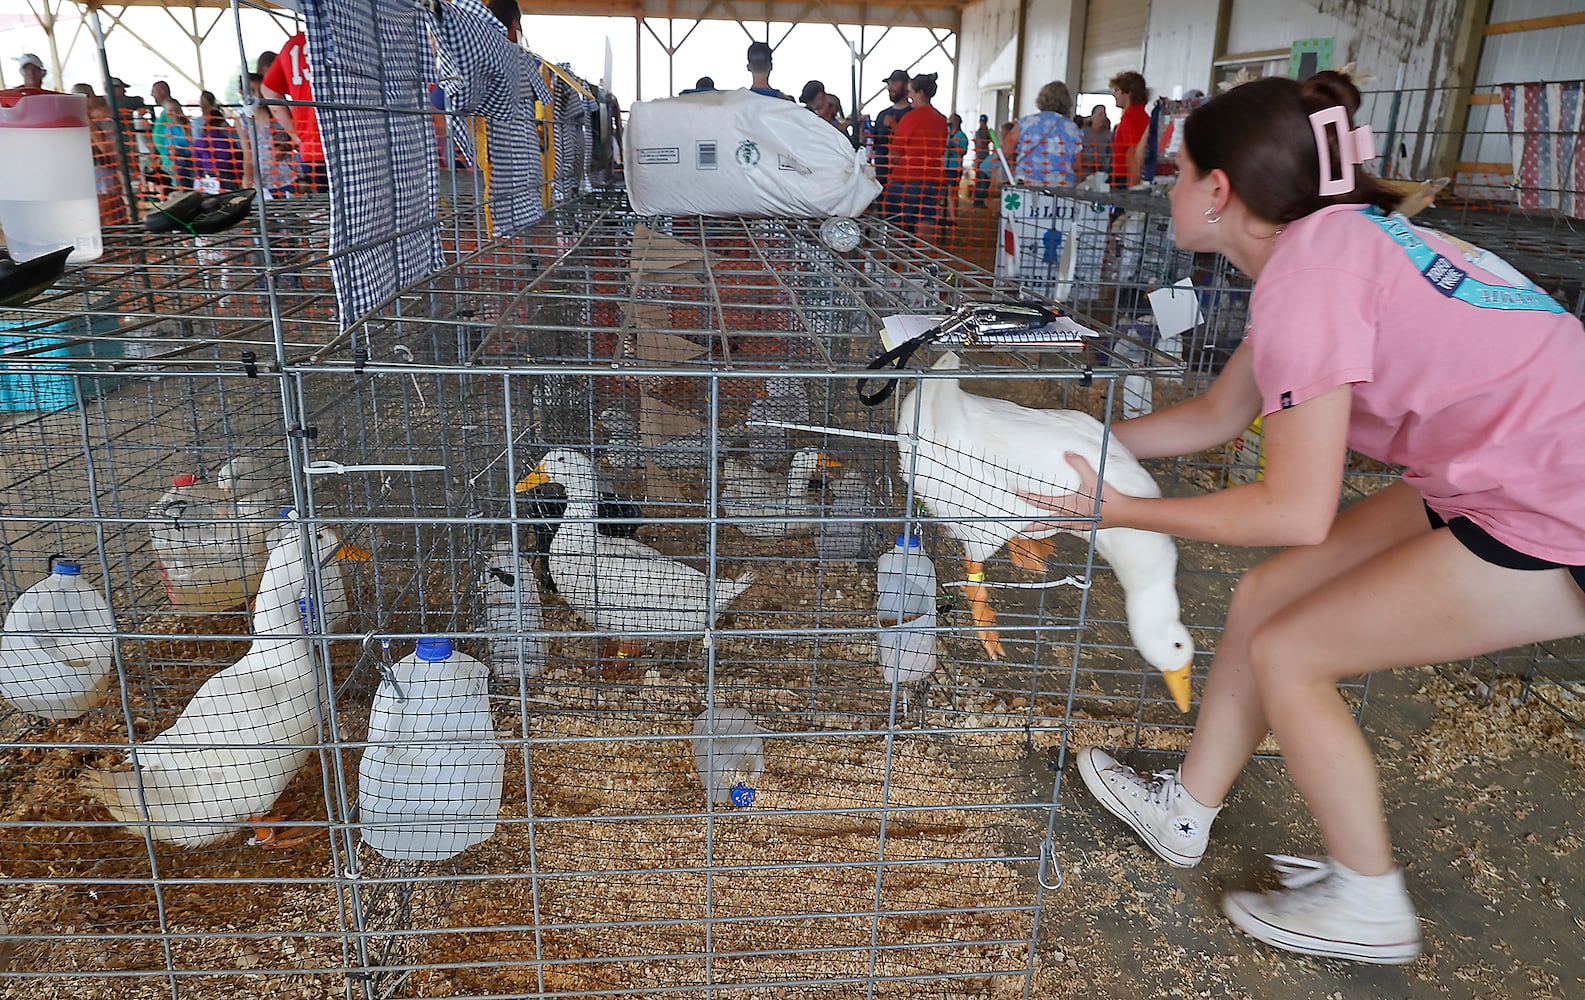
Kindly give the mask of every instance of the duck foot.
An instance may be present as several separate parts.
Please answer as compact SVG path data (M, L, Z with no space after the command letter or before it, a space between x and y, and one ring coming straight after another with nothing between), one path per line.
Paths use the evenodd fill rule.
M247 842L248 846L270 849L283 849L294 847L323 835L325 831L320 827L289 826L286 816L272 814L247 818L244 823L253 829L254 834Z
M1005 651L995 627L996 614L989 604L989 589L983 585L984 575L983 563L965 561L966 576L971 582L963 588L978 635L990 660L1001 660L1005 658Z
M1046 560L1054 550L1054 542L1051 538L1035 539L1022 536L1016 536L1008 541L1006 548L1012 560L1016 566L1027 571L1040 572L1044 570Z
M597 646L597 665L602 672L609 670L616 672L629 672L637 669L636 660L644 654L643 646L637 642L621 640L600 639Z

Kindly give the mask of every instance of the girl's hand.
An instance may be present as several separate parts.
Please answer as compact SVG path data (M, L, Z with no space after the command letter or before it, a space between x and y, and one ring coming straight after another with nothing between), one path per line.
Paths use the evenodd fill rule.
M1106 498L1100 494L1101 483L1094 469L1086 459L1077 453L1067 452L1064 457L1068 463L1079 475L1080 482L1072 493L1051 495L1017 492L1018 496L1035 506L1056 515L1052 518L1028 523L1022 530L1027 533L1047 532L1054 529L1085 530L1096 509L1096 498L1101 496L1102 504L1101 510L1102 522L1095 527L1106 527ZM1111 499L1115 501L1122 495L1113 493Z

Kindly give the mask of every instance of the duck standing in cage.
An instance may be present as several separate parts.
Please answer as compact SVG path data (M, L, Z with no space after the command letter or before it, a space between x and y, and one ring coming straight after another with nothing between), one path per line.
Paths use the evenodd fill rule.
M242 824L257 826L256 843L272 847L292 846L308 835L294 830L277 835L280 817L266 815L304 763L318 740L320 685L299 602L308 575L301 532L282 532L267 563L253 617L254 641L242 659L207 679L169 729L132 749L136 771L86 771L83 786L117 821L139 830L146 822L152 838L185 847L199 847L223 840ZM332 529L321 527L317 532L318 547L335 558L368 558L367 553L342 541Z
M925 379L900 404L898 435L902 474L933 516L947 519L944 528L963 547L967 597L982 645L993 660L1005 657L985 580L984 561L1005 547L1017 567L1039 572L1053 549L1051 537L1061 531L1083 535L1071 528L1040 524L1047 513L1022 495L1071 492L1079 478L1062 458L1067 451L1085 455L1099 466L1104 444L1106 482L1137 496L1161 496L1156 482L1118 441L1106 442L1106 427L1089 415L1075 411L1033 409L964 392L957 379ZM1176 582L1176 547L1170 535L1124 528L1096 531L1095 548L1112 568L1126 594L1126 615L1131 638L1145 660L1161 673L1180 711L1188 712L1193 641L1182 621ZM932 366L938 371L958 370L958 356L949 352Z
M710 623L712 611L723 611L755 582L753 572L745 572L735 579L715 578L634 539L609 537L596 530L598 497L593 462L586 456L564 448L550 451L515 488L522 493L548 482L559 483L567 492L566 520L552 539L549 557L550 573L562 595L587 624L602 634L601 661L630 659L643 651L643 636L636 633L703 631Z

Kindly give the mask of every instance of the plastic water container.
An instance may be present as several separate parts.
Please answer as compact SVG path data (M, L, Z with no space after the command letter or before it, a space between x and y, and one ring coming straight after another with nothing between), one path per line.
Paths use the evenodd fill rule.
M232 610L243 604L256 587L266 565L273 525L262 517L240 518L237 501L218 488L201 485L193 475L175 475L171 487L150 510L152 539L167 595L174 606L188 610Z
M765 769L762 735L768 731L758 726L748 711L736 708L718 708L713 713L707 708L694 721L692 746L695 765L702 785L713 804L745 807L751 805L757 794L753 786Z
M29 260L65 246L75 247L67 261L80 262L97 259L103 252L95 169L92 152L86 96L76 95L37 95L21 98L13 108L0 108L0 226L4 231L9 254L18 261Z
M893 548L881 554L877 561L877 613L879 628L877 639L877 658L887 683L907 684L926 678L936 667L936 638L935 634L937 579L934 565L923 550L918 536L899 536Z
M113 668L115 618L101 594L81 578L77 562L55 561L52 574L22 593L9 609L0 632L0 696L24 713L55 720L79 718L102 702Z
M500 809L506 752L496 742L487 696L488 668L481 661L454 651L450 638L421 638L414 653L397 662L376 693L371 711L367 746L359 763L359 815L363 840L384 857L402 860L444 860L493 835Z
M481 631L496 633L499 637L490 639L486 658L493 676L499 679L513 679L520 673L529 677L541 676L546 669L547 643L543 635L543 614L538 583L529 560L520 551L516 562L512 557L512 542L500 541L493 546L481 580L483 595L484 624Z

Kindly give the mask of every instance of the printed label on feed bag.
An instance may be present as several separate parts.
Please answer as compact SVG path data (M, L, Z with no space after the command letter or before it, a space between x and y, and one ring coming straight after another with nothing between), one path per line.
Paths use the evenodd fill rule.
M638 149L638 163L646 165L669 164L680 164L680 147L651 147Z
M795 171L805 175L811 174L811 170L792 157L785 154L777 153L778 165L778 169L786 171Z
M715 141L698 141L696 145L696 169L705 170L713 170L717 168L717 145Z

